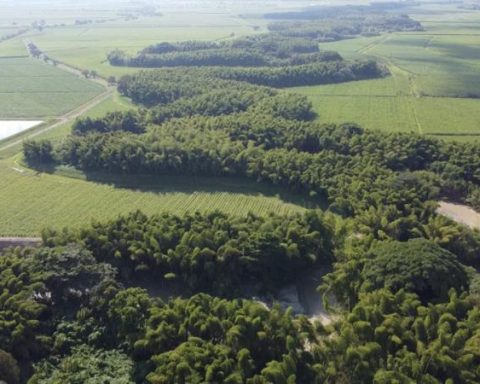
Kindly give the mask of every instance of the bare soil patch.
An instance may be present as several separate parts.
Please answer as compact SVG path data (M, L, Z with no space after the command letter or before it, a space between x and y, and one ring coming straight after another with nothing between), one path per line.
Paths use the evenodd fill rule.
M438 213L447 217L455 221L468 226L472 228L480 229L480 213L477 212L470 207L464 205L445 202L440 202L439 207L437 211Z

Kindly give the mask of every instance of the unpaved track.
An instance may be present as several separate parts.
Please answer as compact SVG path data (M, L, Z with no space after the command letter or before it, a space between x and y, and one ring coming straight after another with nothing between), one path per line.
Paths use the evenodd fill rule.
M31 139L71 121L79 117L106 100L112 96L116 88L110 85L104 80L100 78L90 79L92 81L100 84L106 88L104 92L96 96L87 102L73 110L61 116L57 117L55 121L47 125L40 129L33 129L31 134L25 135L17 140L4 145L0 145L0 152L20 144L27 139ZM81 71L76 68L67 65L63 63L59 63L56 67L82 77ZM30 55L28 48L29 40L23 39L26 48Z
M440 202L437 212L438 213L447 217L457 222L468 226L475 229L480 229L480 214L471 208L465 205L451 203L445 202Z
M0 152L7 149L20 144L27 139L31 139L60 126L69 122L79 117L88 111L106 100L112 96L115 88L110 86L106 91L102 93L76 109L65 114L57 118L57 121L43 127L43 128L35 130L30 134L26 135L19 139L3 146L0 145Z

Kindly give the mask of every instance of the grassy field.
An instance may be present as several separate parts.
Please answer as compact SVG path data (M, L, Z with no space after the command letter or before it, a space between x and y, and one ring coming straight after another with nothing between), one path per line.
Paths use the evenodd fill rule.
M167 177L154 178L138 176L134 177L109 177L105 175L85 175L77 171L59 168L54 174L40 173L24 168L18 162L21 144L0 153L0 188L2 199L0 203L0 236L37 236L43 227L50 226L61 228L65 226L76 227L87 224L93 219L103 220L138 209L150 214L166 211L176 213L220 210L227 213L238 215L246 215L249 211L264 216L270 212L289 214L301 211L309 202L297 196L289 195L278 189L244 180L215 178ZM93 117L103 115L107 112L115 110L125 110L134 107L125 99L114 93L113 96L90 110L86 115ZM71 122L59 126L36 137L60 140L70 132Z
M347 40L331 43L321 44L321 48L339 51L344 57L354 59L371 57L379 60L388 66L392 75L384 79L323 86L297 88L292 90L310 97L321 122L356 122L367 128L391 131L417 132L427 134L438 134L442 137L466 140L480 138L480 29L480 12L468 12L458 9L455 4L442 6L428 5L410 8L409 15L422 22L426 30L419 33L394 33L381 36Z
M269 212L289 214L303 209L293 197L285 196L280 197L277 190L243 180L210 178L198 180L190 178L171 177L143 179L139 177L128 179L116 179L115 184L110 184L108 179L103 182L86 181L79 178L65 177L62 172L58 175L40 174L22 168L9 160L1 160L0 165L0 194L2 198L0 202L0 236L36 236L46 226L61 228L65 226L76 227L87 224L93 219L103 220L138 209L150 214L166 211L176 213L219 210L236 215L244 215L251 211L260 215L265 215Z
M340 123L345 122L355 122L366 128L395 132L414 132L418 133L447 135L446 137L454 137L468 135L473 138L480 134L480 100L476 99L440 97L419 97L406 94L402 87L393 88L398 75L381 80L365 81L332 86L301 87L288 90L308 96L317 112L319 121Z
M43 119L64 114L99 94L104 90L102 86L78 77L70 73L27 57L21 58L0 57L0 119L11 118L39 118ZM0 44L0 53L3 48Z
M174 14L166 12L162 17L142 17L136 20L122 20L99 24L81 26L77 25L69 25L62 27L47 28L41 33L36 33L29 38L51 57L78 68L94 70L104 76L114 75L119 76L137 71L133 68L111 67L106 60L107 53L116 48L121 49L130 53L135 53L147 46L162 41L203 40L220 40L265 31L266 21L259 19L251 20L234 14L208 11L182 12ZM253 28L257 26L262 28L258 31Z
M116 111L124 111L137 108L129 100L121 96L117 93L114 93L114 95L96 106L83 115L85 117L90 117L94 118L103 116L109 112ZM47 139L56 142L62 139L70 133L73 121L66 123L61 125L54 129L48 131L42 134L37 137L39 139ZM1 157L1 150L0 155Z

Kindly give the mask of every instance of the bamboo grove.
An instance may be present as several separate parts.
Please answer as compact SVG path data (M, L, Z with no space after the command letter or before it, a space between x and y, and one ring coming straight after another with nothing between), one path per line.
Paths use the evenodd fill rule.
M231 75L237 67L198 68L200 60L209 61L220 52L237 61L235 47L206 43L159 44L145 49L143 55L166 55L162 60L177 60L195 57L194 68L171 68L143 71L119 79L118 90L139 106L137 110L77 120L70 135L61 141L27 141L24 145L25 163L40 170L70 165L86 173L238 177L269 183L308 197L326 208L287 216L280 215L235 217L219 212L176 215L159 212L151 217L137 211L104 223L95 221L82 229L43 230L41 247L33 249L9 249L0 258L0 379L12 383L110 382L121 383L266 383L378 383L474 384L480 382L480 234L435 213L439 198L480 207L480 153L478 144L446 142L418 135L367 131L354 124L328 125L317 123L307 98L265 86L286 86L275 81L249 81L259 67L275 71L294 57L280 52L300 51L300 55L317 55L309 41L271 41L267 38L243 40L243 45L268 45L271 54L248 58L270 62L241 69L242 76ZM274 297L285 286L302 280L314 270L327 267L318 295L330 312L330 322L323 322L257 298ZM190 54L207 50L209 55ZM306 71L300 76L315 76Z

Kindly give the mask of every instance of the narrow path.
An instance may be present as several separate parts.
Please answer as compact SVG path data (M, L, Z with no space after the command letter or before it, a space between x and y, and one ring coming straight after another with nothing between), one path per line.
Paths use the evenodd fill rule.
M23 136L17 140L4 145L0 145L0 152L20 144L26 139L30 139L38 136L42 134L74 120L106 100L114 94L116 87L108 84L108 82L101 78L89 79L89 80L100 84L105 87L105 91L76 108L56 118L54 122L46 125L40 129L33 129L31 133ZM76 68L69 66L66 64L57 62L56 67L74 74L80 77L83 77L81 71ZM33 57L29 49L30 40L23 39L26 48L31 57Z
M72 121L106 100L112 96L116 87L109 87L106 91L101 94L90 100L86 103L75 109L57 118L57 121L45 126L41 129L33 130L31 134L26 135L19 139L15 141L9 143L3 146L0 145L0 152L20 144L27 139L31 139L51 130L56 128L62 125Z
M376 47L390 39L393 36L391 35L382 35L381 37L363 47L358 49L359 50L355 51L361 54L365 54L369 51L370 51Z

